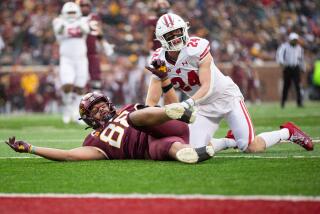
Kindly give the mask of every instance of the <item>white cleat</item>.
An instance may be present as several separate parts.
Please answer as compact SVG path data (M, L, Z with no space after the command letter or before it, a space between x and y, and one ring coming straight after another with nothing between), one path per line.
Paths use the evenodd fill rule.
M196 115L195 117L195 112L192 111L184 108L184 106L180 103L173 103L171 104L163 106L165 107L165 112L169 118L170 117L172 119L176 119L181 120L188 123L192 123L195 121Z
M198 148L184 148L180 150L176 153L176 157L178 161L185 163L196 163L204 161L209 159L214 156L214 151L213 147L209 145L209 146L202 147Z
M71 121L71 117L66 115L63 115L62 119L64 124L69 124Z
M176 157L178 161L185 163L197 163L199 159L199 157L197 153L194 148L184 148L180 150L176 153Z

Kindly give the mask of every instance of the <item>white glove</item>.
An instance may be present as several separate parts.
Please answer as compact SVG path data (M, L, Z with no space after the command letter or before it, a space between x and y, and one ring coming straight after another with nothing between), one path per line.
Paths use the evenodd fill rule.
M103 45L104 51L106 55L107 56L111 56L114 52L114 45L107 42L108 41L103 41Z
M182 106L187 109L192 110L195 104L195 101L191 98L190 98L186 100L182 102L181 101Z

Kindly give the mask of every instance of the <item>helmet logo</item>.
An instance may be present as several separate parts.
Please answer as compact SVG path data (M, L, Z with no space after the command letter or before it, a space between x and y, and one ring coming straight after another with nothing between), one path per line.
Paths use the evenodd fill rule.
M173 27L174 23L172 17L168 14L163 17L164 19L164 24L168 27Z

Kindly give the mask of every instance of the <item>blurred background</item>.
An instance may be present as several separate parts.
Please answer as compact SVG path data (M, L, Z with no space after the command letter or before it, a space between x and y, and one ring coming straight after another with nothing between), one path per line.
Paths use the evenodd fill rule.
M249 103L258 104L262 102L280 102L282 86L282 69L275 61L277 48L287 40L289 32L296 32L299 36L299 43L304 48L305 62L305 71L302 77L302 81L305 100L315 100L320 98L318 85L313 82L312 78L315 66L320 59L320 2L315 0L223 0L198 0L180 1L171 1L169 10L181 16L190 23L189 34L207 38L211 43L211 53L216 63L223 73L231 76L241 89ZM59 62L59 48L52 29L52 20L59 15L63 4L68 1L48 0L0 0L0 112L4 114L15 112L40 112L55 113L60 112L61 101L59 80L57 75ZM147 34L150 19L156 16L160 7L153 1L121 0L91 0L91 10L100 16L105 39L114 46L114 52L110 57L100 53L103 86L102 90L110 96L116 105L139 102L143 104L150 75L144 71L150 52L150 47L146 44L151 41ZM290 96L293 101L294 90Z

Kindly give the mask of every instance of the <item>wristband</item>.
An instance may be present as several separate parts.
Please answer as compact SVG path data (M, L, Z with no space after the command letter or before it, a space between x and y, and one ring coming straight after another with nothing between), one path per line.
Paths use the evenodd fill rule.
M35 154L35 151L36 147L31 145L30 148L30 149L29 153L34 154Z
M172 87L173 89L173 85L171 82L169 85L162 87L162 89L163 93L167 93Z

